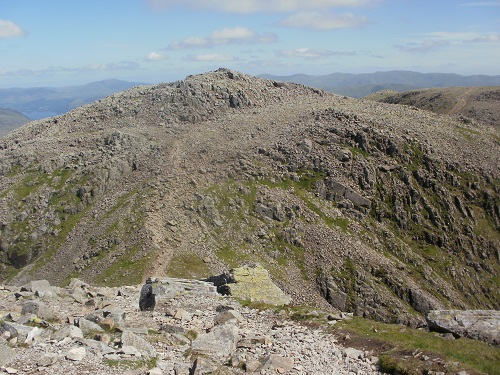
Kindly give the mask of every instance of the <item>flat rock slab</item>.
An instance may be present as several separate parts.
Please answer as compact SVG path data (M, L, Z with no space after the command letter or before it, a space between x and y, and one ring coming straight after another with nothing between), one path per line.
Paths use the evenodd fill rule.
M149 342L142 338L138 336L129 330L124 330L122 334L121 341L123 347L131 346L138 350L141 354L149 358L153 358L156 356L156 352L153 346Z
M457 336L481 340L497 346L500 344L500 311L494 310L431 310L427 316L427 320L430 330L446 333L451 333Z
M215 356L224 358L230 355L236 348L236 344L238 340L238 328L234 325L227 323L227 324L216 326L208 333L200 334L192 343L192 349L193 353L202 355Z
M78 347L76 348L71 349L67 352L66 357L67 359L73 361L79 361L83 360L86 355L86 349L83 347Z
M235 283L228 284L229 289L232 296L243 300L247 300L253 302L279 306L286 305L291 302L291 297L285 293L277 286L274 283L270 277L268 271L259 265L254 266L244 266L231 270L231 276Z

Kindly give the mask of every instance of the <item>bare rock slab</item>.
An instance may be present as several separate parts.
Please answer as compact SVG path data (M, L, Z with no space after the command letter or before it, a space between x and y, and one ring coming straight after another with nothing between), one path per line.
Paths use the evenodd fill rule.
M231 277L235 282L228 284L229 290L231 295L237 298L253 302L279 306L286 305L291 302L291 297L285 293L277 286L274 283L270 277L268 271L260 265L248 265L233 269L231 272Z
M481 340L497 346L500 344L500 311L494 310L431 310L427 316L427 320L430 330L446 333L451 333L456 336L465 337Z
M138 350L141 354L147 357L156 357L156 352L153 346L149 342L135 334L129 330L124 330L121 337L122 347L131 346Z
M236 344L238 340L238 329L235 325L227 323L223 325L215 326L210 332L199 335L192 343L192 351L196 354L220 357L224 358L230 355L236 348Z
M86 355L86 349L83 347L78 347L76 348L70 349L66 355L66 357L68 360L75 361L80 361L84 359Z

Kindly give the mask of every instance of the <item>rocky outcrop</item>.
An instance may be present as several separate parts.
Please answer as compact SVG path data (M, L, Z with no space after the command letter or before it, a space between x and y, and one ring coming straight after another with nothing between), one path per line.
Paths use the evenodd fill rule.
M431 310L427 316L427 321L430 329L437 332L450 333L457 337L465 337L482 340L496 346L500 345L500 311L488 310Z
M138 304L141 286L103 287L98 288L74 279L70 282L73 287L59 288L58 295L50 299L52 307L57 314L56 319L49 322L38 318L31 314L25 315L20 313L23 303L28 300L38 303L45 299L30 291L20 296L18 288L0 286L0 310L2 323L0 327L0 366L10 373L29 373L35 368L39 372L61 375L89 373L102 374L128 374L132 366L135 374L239 374L248 373L271 374L332 373L348 375L354 371L370 374L379 374L376 361L368 360L370 353L362 351L347 356L353 349L344 349L328 331L329 324L312 328L295 323L287 313L278 314L273 310L255 310L242 306L232 297L218 295L213 285L202 281L167 278L159 278L152 282L158 297L154 311L140 311ZM79 302L71 298L75 287L84 289L85 301ZM318 318L322 316L325 322L327 313L314 312ZM105 300L106 308L100 309L95 305L102 305ZM328 361L323 360L328 352Z

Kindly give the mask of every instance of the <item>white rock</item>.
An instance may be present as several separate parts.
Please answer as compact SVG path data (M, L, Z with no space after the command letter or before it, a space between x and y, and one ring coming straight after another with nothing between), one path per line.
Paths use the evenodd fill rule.
M66 355L66 359L74 361L82 361L86 354L86 349L83 347L76 347L78 348L74 348L68 351Z

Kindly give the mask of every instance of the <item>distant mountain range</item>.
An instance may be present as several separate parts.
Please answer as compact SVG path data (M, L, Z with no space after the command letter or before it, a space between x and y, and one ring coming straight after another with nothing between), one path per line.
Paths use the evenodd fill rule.
M7 108L16 110L22 113L26 116L32 119L37 119L59 115L67 112L82 105L91 103L114 93L120 92L135 86L142 85L142 83L124 81L113 79L109 79L78 86L56 87L16 88L0 89L0 108Z
M427 74L409 71L389 71L363 74L336 73L318 76L299 74L284 76L264 74L259 77L280 81L287 81L321 89L338 94L358 98L363 97L382 90L390 90L400 92L424 88L460 86L500 86L500 76L490 76L482 75L464 76L456 74L431 73ZM60 115L85 104L89 104L112 94L126 90L135 86L147 85L147 83L132 82L113 79L109 79L78 86L21 88L0 89L0 108L10 109L20 112L25 116L33 120ZM0 136L26 123L26 119L13 125L11 117L12 113L6 115L8 119L3 120L4 113L0 113ZM8 126L3 123L10 122Z
M468 76L464 76L456 74L434 73L421 73L409 71L389 71L363 74L336 73L316 76L303 74L298 74L286 76L279 76L266 74L260 75L260 77L279 81L287 81L318 88L338 94L358 98L366 96L378 91L387 89L395 91L407 91L422 88L447 87L458 86L496 86L500 85L500 75L496 76L476 75Z
M0 137L17 128L31 121L31 119L25 116L25 115L18 111L10 109L4 109L0 108Z

